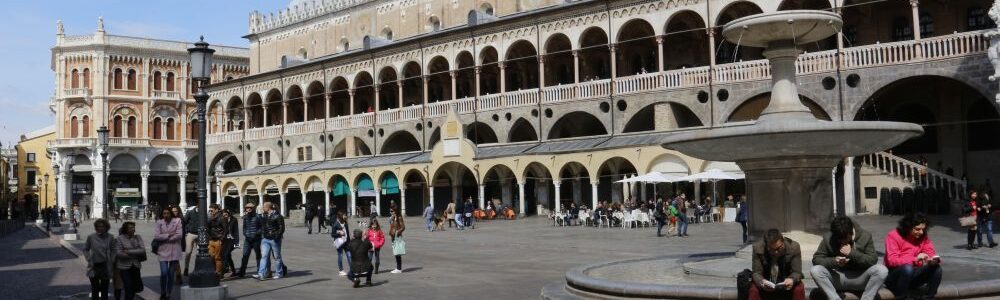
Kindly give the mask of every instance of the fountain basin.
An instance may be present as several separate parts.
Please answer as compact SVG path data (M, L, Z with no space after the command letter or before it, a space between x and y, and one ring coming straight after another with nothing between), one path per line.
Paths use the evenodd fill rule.
M839 15L831 12L810 10L791 10L772 13L752 15L734 20L726 24L723 28L722 34L728 40L740 45L765 48L773 41L792 40L798 45L815 42L831 36L840 31L843 23Z

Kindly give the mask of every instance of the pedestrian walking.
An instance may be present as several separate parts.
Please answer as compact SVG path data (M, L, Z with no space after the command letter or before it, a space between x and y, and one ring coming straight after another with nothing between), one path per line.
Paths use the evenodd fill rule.
M224 221L220 212L220 206L214 203L209 206L208 237L208 253L213 259L215 266L215 272L217 276L221 277L223 272L223 265L222 258L223 246L222 242L228 233L228 224Z
M98 299L105 300L109 299L108 292L110 281L112 277L114 265L114 256L112 250L112 244L115 239L113 235L107 232L110 230L110 223L103 219L98 219L94 221L95 233L88 235L84 247L84 256L87 262L87 275L90 279L91 291L91 299L96 300Z
M667 220L666 215L664 212L663 205L664 204L662 200L659 200L655 203L652 215L657 224L657 234L656 232L657 237L663 237L661 232Z
M349 251L354 259L350 264L350 271L347 277L353 282L353 286L356 288L360 286L360 276L366 276L366 286L372 286L372 266L371 261L367 259L363 259L372 249L372 243L364 239L363 233L361 229L355 229L352 235L352 239L348 246Z
M738 210L735 220L741 225L742 229L742 239L743 245L747 243L749 238L748 225L749 215L748 206L746 202L746 197L742 196L739 201L737 205L738 206L737 210Z
M85 205L84 215L84 219L90 219L91 214L91 210L89 205Z
M351 263L351 258L350 253L346 247L350 240L349 229L347 219L345 213L339 212L334 219L331 228L331 237L334 239L333 244L337 254L337 263L339 272L339 276L345 276L348 274L344 271L343 262L345 256L349 267Z
M429 203L425 208L423 213L422 216L424 218L428 232L433 232L434 230L434 214L433 207Z
M238 272L236 267L232 258L232 251L239 246L239 240L240 233L238 221L229 210L223 210L222 217L224 224L226 224L227 235L223 238L222 249L222 255L223 269L222 274L230 272L230 278L236 278Z
M464 207L463 203L459 200L455 203L454 214L454 220L456 224L457 229L460 230L464 230L464 221L463 223L464 215Z
M318 219L318 233L321 234L323 233L324 229L327 229L327 215L323 213L323 209L322 206L317 205L315 211L316 211L316 215Z
M389 233L391 238L393 255L394 255L396 263L396 268L390 272L396 274L402 273L402 256L405 255L405 242L402 237L402 235L405 230L405 226L403 218L395 208L390 211L391 216L390 221L390 229Z
M164 208L161 213L160 220L157 220L154 226L154 245L151 249L153 253L158 255L160 270L160 279L161 295L160 299L170 299L170 295L173 290L176 274L176 268L183 251L181 244L183 243L183 228L182 221L174 215L174 212L169 208Z
M979 207L977 203L977 193L973 190L970 194L969 200L963 208L962 212L964 217L971 217L978 221L978 217ZM976 224L967 227L967 251L979 248L974 243L978 232Z
M262 257L258 265L258 274L252 276L259 280L266 280L265 273L273 251L275 259L276 272L272 279L280 279L285 270L281 254L281 242L285 230L284 219L277 211L273 209L274 205L270 202L265 202L262 207L263 212L262 219L262 239L261 243Z
M192 253L196 251L197 229L201 221L200 217L199 206L194 206L194 208L188 212L186 214L182 219L185 234L184 247L185 252L184 257L183 276L188 277L189 273L189 269Z
M260 248L261 244L261 230L262 226L261 222L261 218L256 212L254 203L249 203L244 206L243 227L244 242L243 249L243 253L241 259L241 264L236 276L241 277L245 277L248 260L252 250L256 256L256 261L260 262L262 257Z
M66 219L66 211L64 207L60 207L59 210L59 220L61 221L65 221Z
M307 228L307 234L312 234L312 228L313 220L314 220L316 216L316 212L315 208L311 205L306 205L305 208L305 224Z
M171 205L169 208L173 213L174 218L178 220L181 224L181 239L179 243L181 247L181 254L178 258L178 260L174 262L174 268L176 280L175 282L179 285L183 285L182 271L180 267L180 259L186 251L187 244L185 244L187 233L183 223L184 217L182 210L178 206Z
M471 197L467 199L464 208L464 223L463 221L464 226L473 229L475 229L473 221L473 213L475 209L475 205L474 205Z
M374 267L372 272L378 274L380 263L380 253L385 240L385 236L377 219L373 219L366 233L366 238L372 243L372 250L368 254L369 259L371 260Z
M993 248L998 245L994 240L992 226L993 222L992 213L992 205L987 193L985 197L979 197L977 192L973 191L971 194L976 200L978 206L977 217L977 241L978 247L988 246L989 248ZM987 237L988 244L984 245L983 240L984 235Z
M677 219L678 224L677 235L680 237L688 237L687 230L689 221L687 211L687 206L686 202L682 199L677 202Z
M456 223L454 215L455 215L455 202L453 199L446 207L443 213L448 223L448 227L451 228L454 223Z
M141 237L135 233L135 223L131 221L126 221L122 225L119 231L119 235L116 239L113 245L113 251L116 257L116 266L120 274L122 284L124 299L131 300L135 298L136 293L140 292L144 289L141 277L141 263L147 259L145 245Z

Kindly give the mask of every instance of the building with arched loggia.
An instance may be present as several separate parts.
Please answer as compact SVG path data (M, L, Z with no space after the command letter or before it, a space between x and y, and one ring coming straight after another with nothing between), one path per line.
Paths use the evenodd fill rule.
M479 207L491 200L525 214L541 213L561 203L592 204L678 193L707 195L701 185L664 185L639 191L614 182L626 176L653 171L682 175L717 168L738 172L734 163L701 161L661 147L661 139L674 133L754 122L769 101L770 70L761 50L723 40L720 26L737 18L765 12L799 9L828 10L842 15L845 24L834 37L805 46L796 65L802 102L821 120L892 120L923 124L926 133L887 152L849 158L833 171L838 207L848 213L879 212L878 190L896 188L934 189L945 198L957 199L967 187L983 185L1000 165L1000 124L988 56L989 39L982 34L997 27L987 14L991 0L921 1L793 0L749 1L732 0L580 1L387 0L383 1L298 1L276 14L249 14L250 76L210 86L210 109L227 126L213 127L207 137L215 176L213 191L228 207L245 202L273 201L286 211L306 202L356 214L377 208L384 214L392 201L414 216L428 203L438 209L451 200L475 199ZM739 184L725 185L723 194L744 192Z
M195 190L197 142L197 119L192 94L195 89L189 77L188 52L191 43L114 35L105 31L101 20L95 33L67 36L61 22L57 26L56 43L52 50L52 68L55 73L55 93L50 107L56 115L55 137L47 146L53 154L53 164L59 166L57 194L59 206L67 209L75 203L83 210L90 208L93 216L101 216L103 209L102 177L107 176L108 188L112 193L126 189L137 190L141 199L130 199L128 205L153 204L179 204L183 207L196 202ZM216 46L216 58L211 82L222 82L249 75L248 50L243 48ZM109 145L108 166L104 165L98 148L97 131L102 126L108 126ZM209 127L221 127L220 118L207 118Z

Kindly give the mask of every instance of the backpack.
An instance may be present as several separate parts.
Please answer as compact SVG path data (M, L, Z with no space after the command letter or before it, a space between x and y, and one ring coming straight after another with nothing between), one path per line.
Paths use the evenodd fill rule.
M737 300L749 300L749 292L752 282L752 276L753 272L749 269L745 269L737 274Z

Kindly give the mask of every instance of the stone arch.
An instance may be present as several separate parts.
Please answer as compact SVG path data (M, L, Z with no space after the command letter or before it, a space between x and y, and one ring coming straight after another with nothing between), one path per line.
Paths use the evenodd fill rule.
M726 123L733 122L737 122L754 121L759 118L763 110L768 106L771 96L770 91L750 98L744 101L731 112L726 118ZM830 121L831 117L821 106L811 99L803 95L799 95L800 102L808 108L815 118L822 120Z
M462 51L455 57L456 73L456 93L455 98L460 99L475 96L475 60L471 52L467 51Z
M154 172L166 173L167 172L176 172L180 170L178 162L179 160L173 156L169 154L160 154L155 157L149 162L147 170Z
M567 161L561 165L558 172L556 181L559 185L558 197L554 206L563 209L567 207L573 202L577 207L584 205L591 206L592 192L593 192L591 187L596 177L596 173L591 171L582 163L575 161Z
M845 103L844 116L855 116L856 119L865 113L863 108L868 105L870 101L877 99L886 95L886 91L895 86L913 80L917 80L922 78L937 79L944 82L956 82L968 87L977 92L977 95L992 100L997 93L994 89L987 85L988 81L980 77L974 77L966 72L961 72L953 73L949 70L940 70L936 68L921 68L917 70L917 74L907 74L896 77L890 77L878 80L871 81L872 86L863 86L864 89L872 91L863 101L853 101ZM867 83L862 80L862 84Z
M691 169L688 163L679 156L669 153L664 153L657 156L649 162L645 171L646 173L655 172L660 172L664 174L676 176L684 176L692 174Z
M419 63L411 61L403 65L404 66L400 69L403 88L403 98L404 106L419 105L423 104L423 80L422 69Z
M416 169L409 169L403 177L403 185L405 189L404 193L406 197L406 201L405 205L402 205L407 216L421 215L424 206L429 204L427 196L427 186L428 182L423 172Z
M374 86L375 82L371 74L366 71L360 71L355 77L352 88L355 92L354 101L354 110L351 114L356 114L370 112L374 112Z
M447 58L440 56L436 56L431 59L427 65L427 87L428 103L432 103L440 101L445 101L454 99L451 93L451 66Z
M285 114L286 114L288 123L297 123L304 122L305 114L305 101L304 94L301 87L296 84L289 86L285 94L287 98L286 100Z
M658 71L658 62L660 55L655 41L656 31L650 22L640 18L636 18L628 21L622 25L616 37L617 50L616 54L617 68L616 72L617 76L628 76L646 73L650 73Z
M631 160L618 156L606 159L599 167L596 175L598 187L598 199L608 199L612 202L623 202L628 199L629 195L623 191L622 183L615 182L621 180L628 176L638 175L637 167Z
M518 192L517 187L517 183L521 181L513 170L504 164L497 164L492 166L485 172L481 183L484 187L484 198L486 202L492 203L494 207L510 206L514 206L514 200L517 196Z
M407 131L402 130L393 133L383 142L380 153L383 154L389 154L407 152L415 152L421 150L420 144L414 135Z
M513 124L508 134L508 142L512 143L519 142L538 141L538 135L536 130L530 122L523 118L518 118Z
M244 111L246 106L242 99L238 96L232 96L227 102L226 106L227 122L226 126L228 131L237 130L245 130L248 120L245 119Z
M379 88L379 106L378 110L386 110L400 107L399 106L398 91L398 73L394 67L390 66L384 66L379 72L377 85Z
M498 143L499 141L495 132L490 126L485 123L481 122L475 122L465 125L465 137L471 141L472 143L477 145L482 144L487 144Z
M594 26L584 30L580 36L579 41L579 78L582 82L597 79L606 79L610 78L611 70L611 59L609 47L609 38L607 33L602 27Z
M507 49L505 56L506 92L528 89L538 88L539 81L538 58L538 52L533 43L526 40L518 40L511 44Z
M131 154L125 153L120 153L116 155L109 159L109 165L111 172L126 173L136 173L142 168L137 158Z
M372 155L371 149L363 139L353 136L349 136L344 138L335 145L331 158L337 158ZM351 147L347 147L352 143Z
M268 113L265 117L265 126L280 125L284 124L284 119L283 112L284 110L281 91L275 88L268 91L266 95L264 104Z
M660 129L672 129L705 126L701 120L693 111L683 104L671 101L664 101L650 104L642 108L633 115L626 124L623 130L624 133L635 132L650 131L657 130L657 122L661 123ZM658 111L663 111L665 115L658 117L656 116ZM659 110L657 108L658 106L667 106Z
M743 46L738 46L726 40L721 33L721 27L733 20L746 16L763 13L763 9L759 6L750 1L741 0L732 2L724 7L713 20L715 20L714 26L720 28L720 31L715 34L716 42L718 49L714 50L717 63L721 64L752 60L763 59L763 49Z
M326 118L326 101L325 95L326 87L324 86L322 81L316 80L307 85L306 94L307 105L308 111L306 117L306 121L312 121Z
M499 93L500 92L500 84L499 57L497 49L491 46L488 46L479 51L480 79L480 96Z
M327 186L331 201L331 212L337 213L342 212L346 214L349 212L349 200L352 193L353 193L352 184L347 178L339 174L335 174L329 177Z
M706 66L710 64L708 36L706 30L698 30L706 27L706 22L700 14L691 10L682 10L670 16L665 26L664 31L663 44L672 46L665 47L663 56L665 69L670 70Z
M264 127L265 117L263 113L265 105L259 93L254 92L249 94L246 105L248 112L248 128L259 128Z
M458 200L463 201L469 198L478 199L478 189L479 181L476 174L469 167L462 163L453 161L449 161L442 164L435 169L433 173L431 188L435 188L434 195L434 207L444 207L453 200Z
M603 122L595 116L589 113L581 111L574 111L566 114L557 120L549 130L548 139L555 139L603 135L607 135L608 131Z
M545 86L551 86L565 84L571 84L575 82L573 52L573 46L569 37L562 33L557 33L548 37L544 44L545 70Z
M330 100L329 115L332 117L346 116L351 114L350 107L350 86L348 83L347 79L341 76L336 76L330 83L329 94L330 92Z

